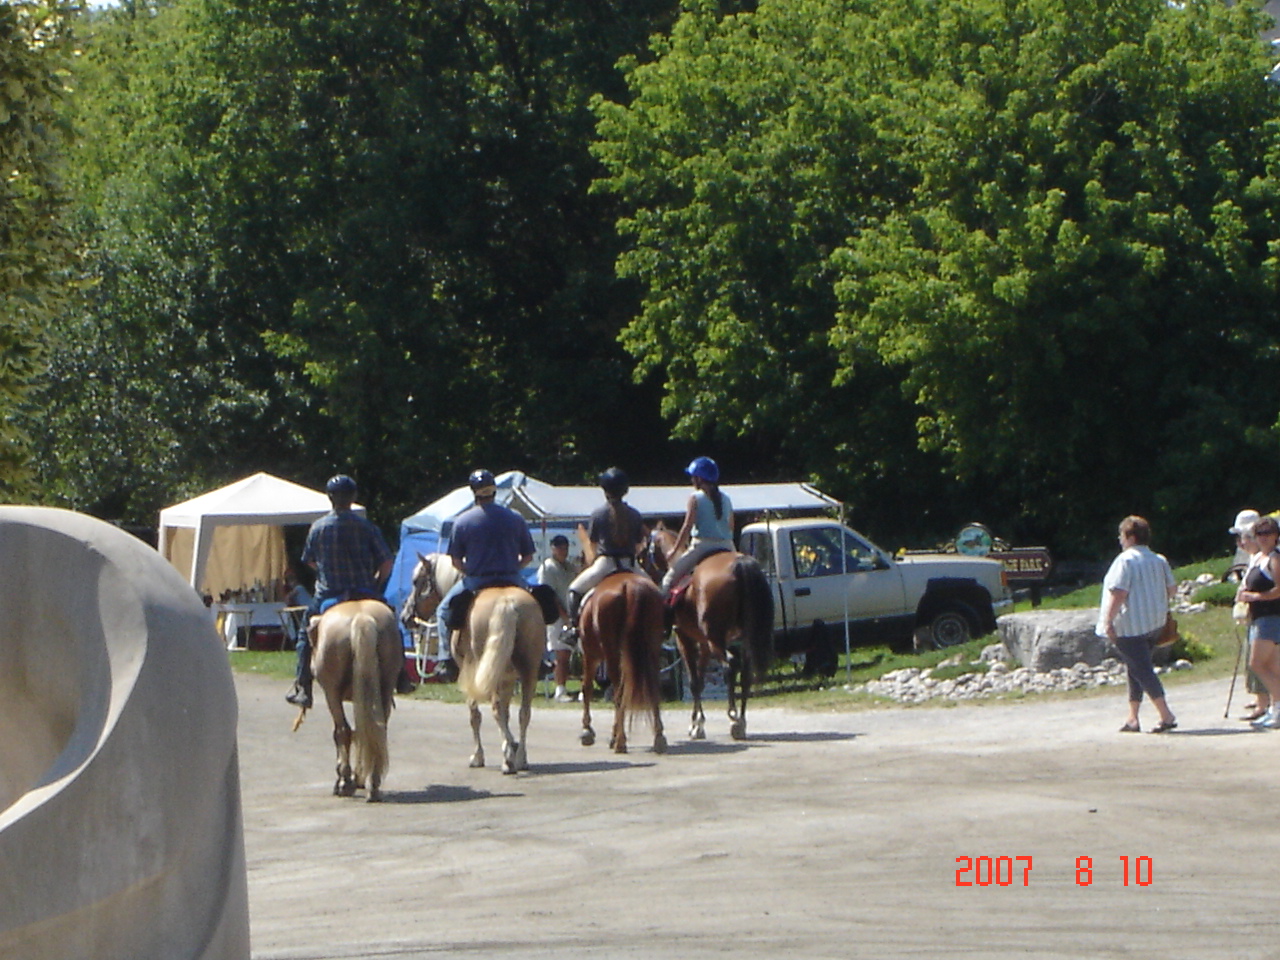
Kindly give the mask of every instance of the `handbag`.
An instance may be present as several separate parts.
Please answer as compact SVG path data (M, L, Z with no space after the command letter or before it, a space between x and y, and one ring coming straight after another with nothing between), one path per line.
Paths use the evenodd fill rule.
M1178 625L1176 620L1170 613L1165 623L1159 634L1153 643L1153 647L1158 648L1171 645L1179 639Z

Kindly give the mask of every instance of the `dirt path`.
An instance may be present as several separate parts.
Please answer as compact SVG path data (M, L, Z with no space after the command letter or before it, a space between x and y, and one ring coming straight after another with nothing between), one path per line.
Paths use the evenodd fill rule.
M1268 957L1280 953L1270 866L1277 860L1276 797L1280 795L1280 733L1259 733L1222 716L1226 680L1175 688L1169 697L1182 725L1173 736L1121 735L1122 697L822 715L753 709L747 743L730 742L720 703L709 718L707 742L688 742L684 710L666 712L671 752L654 756L646 729L637 726L628 756L577 745L578 714L568 710L536 709L529 737L530 773L512 777L467 767L470 735L464 707L421 701L404 702L392 719L387 803L373 805L331 797L333 758L327 715L313 712L296 735L280 683L240 675L240 747L254 958L572 957L776 958L921 957ZM1008 883L957 887L957 857L990 857ZM1092 857L1092 884L1076 885L1077 857ZM491 764L500 752L488 712L483 733ZM1129 857L1129 886L1123 884L1121 856Z

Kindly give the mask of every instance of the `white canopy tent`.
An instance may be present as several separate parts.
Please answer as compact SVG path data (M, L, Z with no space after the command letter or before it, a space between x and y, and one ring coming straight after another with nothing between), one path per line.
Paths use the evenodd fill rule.
M224 591L245 588L257 582L269 585L282 577L287 565L283 529L286 525L309 524L332 509L326 494L264 473L259 473L185 502L161 510L158 550L198 592L218 597ZM356 504L355 511L363 515L364 508Z
M572 537L576 526L587 521L593 511L605 501L599 486L555 486L515 470L497 475L497 501L527 518L537 551L534 566L526 569L530 576L538 561L548 555L550 538L558 533ZM474 499L469 487L458 487L402 521L398 554L385 592L388 599L397 610L410 589L412 572L418 555L445 549L451 536L454 518L472 506ZM738 514L801 513L838 509L840 503L807 483L727 484L723 487ZM625 500L647 518L678 518L684 514L693 487L685 484L668 486L632 486Z

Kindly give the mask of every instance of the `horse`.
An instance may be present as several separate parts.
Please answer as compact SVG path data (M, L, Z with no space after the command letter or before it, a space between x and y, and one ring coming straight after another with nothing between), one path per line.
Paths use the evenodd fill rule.
M674 625L681 656L688 674L693 704L690 728L691 740L705 739L705 716L701 700L707 665L712 657L728 668L728 712L732 739L745 739L747 704L752 681L761 681L773 659L773 593L767 577L755 558L729 550L704 557L694 569L689 584L674 605ZM666 569L665 553L673 547L676 535L660 523L652 530L650 556L655 568ZM737 706L736 689L740 683L741 710Z
M595 742L590 707L597 664L603 661L613 690L614 718L610 747L617 753L627 753L627 718L639 712L649 712L654 733L653 751L665 754L667 746L660 714L661 649L664 635L664 612L661 592L651 579L639 573L620 571L606 577L585 600L580 615L580 633L583 662L583 728L579 739L585 747Z
M367 800L374 803L382 799L381 784L389 765L387 723L394 701L396 682L403 663L403 647L394 614L379 600L351 600L336 604L320 616L313 646L312 670L315 681L323 690L333 722L337 760L334 796L350 796L368 784ZM353 703L354 733L345 716L344 700ZM292 728L296 731L304 720L308 708L302 706Z
M479 702L489 701L503 738L503 773L511 774L528 769L527 734L539 667L545 646L545 623L540 605L526 589L514 586L495 586L482 589L475 595L465 623L450 651L459 668L458 684L467 699L475 748L469 762L472 768L485 767L485 757L480 735L481 717ZM405 607L421 619L428 619L451 586L461 575L447 554L420 555L412 576L413 588ZM519 740L513 738L510 727L510 703L517 680L522 688L519 716Z

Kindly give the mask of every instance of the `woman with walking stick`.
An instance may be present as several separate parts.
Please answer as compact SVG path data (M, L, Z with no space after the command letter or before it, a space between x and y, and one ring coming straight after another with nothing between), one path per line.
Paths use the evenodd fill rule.
M1280 525L1273 516L1263 516L1253 524L1253 535L1260 549L1251 559L1235 599L1249 604L1249 635L1250 646L1249 665L1267 689L1270 696L1270 705L1264 715L1252 722L1259 729L1280 729L1280 554L1276 549L1280 534Z

